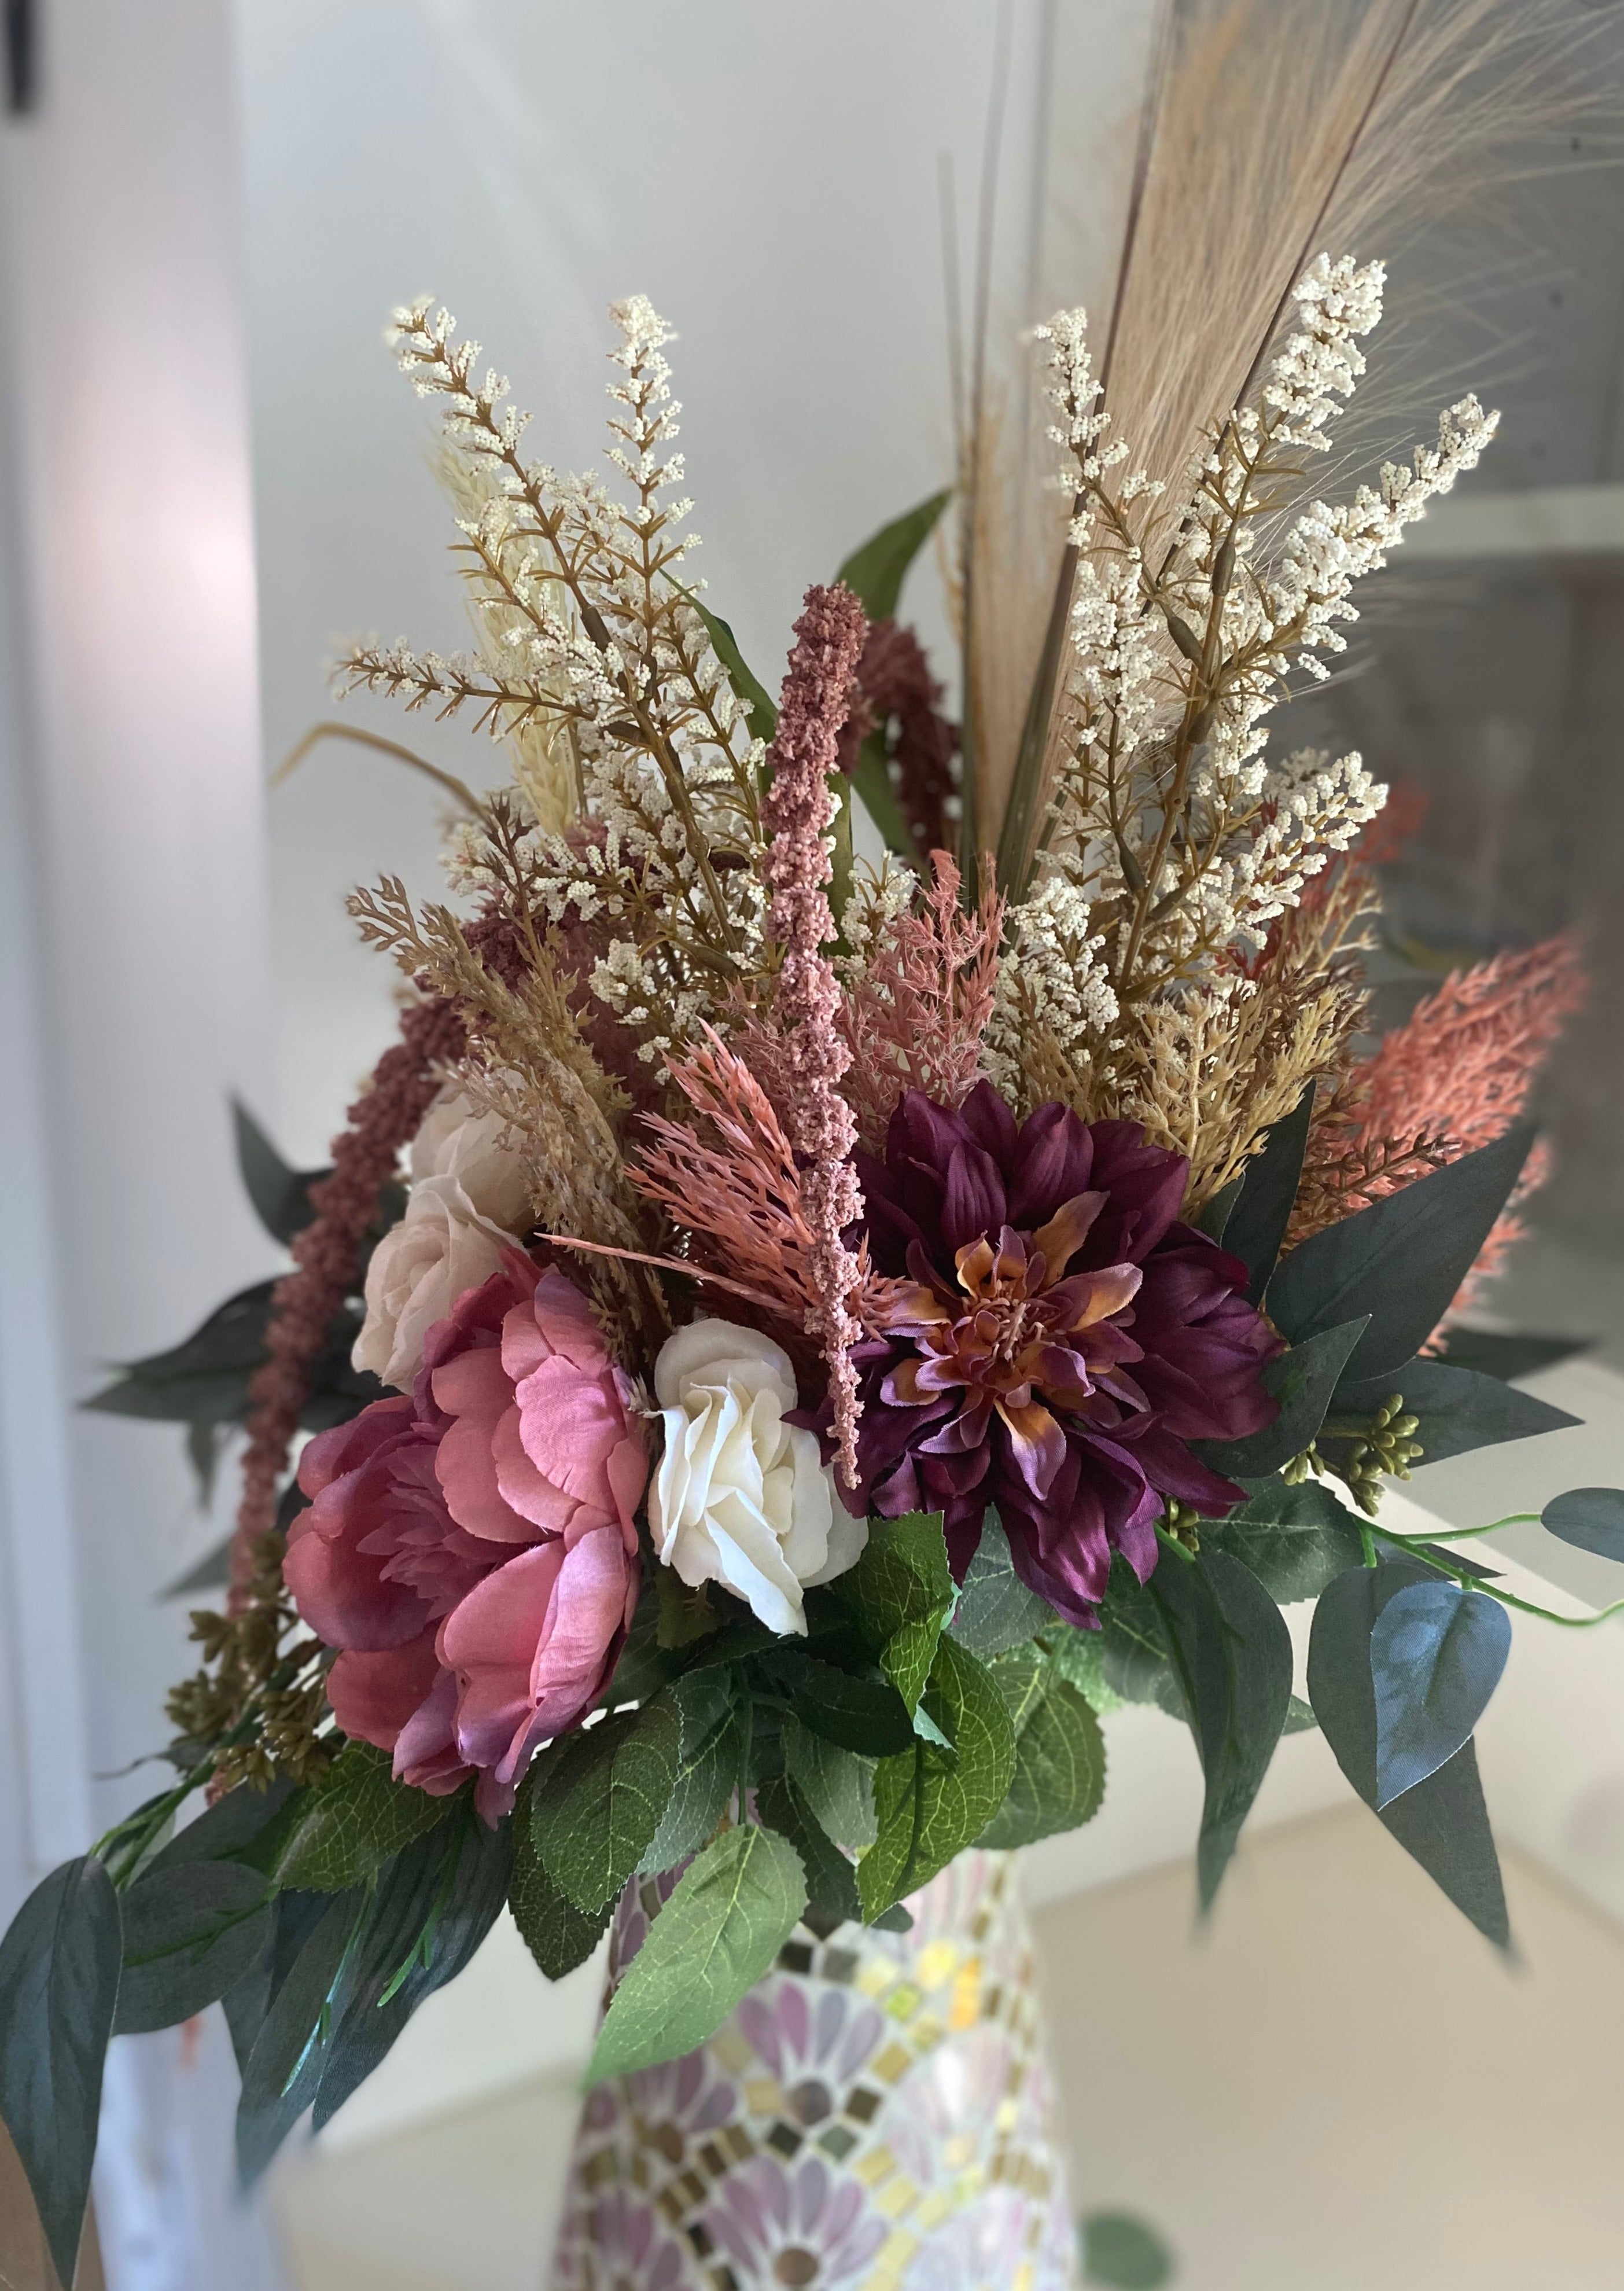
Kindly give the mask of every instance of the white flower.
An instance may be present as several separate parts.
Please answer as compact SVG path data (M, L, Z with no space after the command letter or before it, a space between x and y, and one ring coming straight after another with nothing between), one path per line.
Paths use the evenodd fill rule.
M835 1500L816 1435L783 1420L798 1402L791 1361L779 1346L756 1330L704 1318L678 1330L661 1349L655 1368L655 1394L663 1413L664 1451L649 1494L649 1517L658 1556L692 1587L714 1580L744 1600L761 1621L779 1634L805 1634L802 1589L840 1575L856 1561L867 1539L867 1522L852 1518Z
M447 1089L430 1105L411 1149L411 1184L405 1217L380 1242L370 1262L365 1288L366 1321L351 1353L353 1365L402 1390L409 1390L420 1368L426 1335L468 1290L479 1286L500 1269L502 1251L520 1246L518 1235L530 1222L529 1199L519 1157L501 1143L505 1126L500 1114L477 1112L461 1093Z

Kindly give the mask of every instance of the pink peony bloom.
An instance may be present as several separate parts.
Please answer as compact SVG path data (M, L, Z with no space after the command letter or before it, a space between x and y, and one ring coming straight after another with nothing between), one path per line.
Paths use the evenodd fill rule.
M429 1333L413 1396L388 1397L309 1443L300 1463L299 1485L313 1499L291 1529L284 1574L302 1620L338 1653L327 1688L342 1731L393 1751L397 1777L440 1795L478 1774L477 1805L489 1821L507 1811L534 1749L586 1715L608 1684L639 1588L634 1515L647 1480L647 1458L625 1380L610 1359L586 1299L564 1275L510 1250L500 1273L464 1296Z

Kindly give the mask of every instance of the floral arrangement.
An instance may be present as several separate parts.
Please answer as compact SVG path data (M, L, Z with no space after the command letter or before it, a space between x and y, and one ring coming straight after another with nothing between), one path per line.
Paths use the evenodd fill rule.
M35 1892L0 1949L0 2098L66 2280L72 2278L107 2039L224 2005L243 2070L238 2154L251 2180L307 2110L326 2122L508 1907L543 1971L556 1979L591 1954L630 1880L658 1876L664 1902L613 1993L589 2074L596 2081L682 2055L718 2027L800 1925L907 1925L906 1898L970 1845L1010 1849L1089 1821L1106 1785L1101 1714L1128 1698L1187 1722L1205 1777L1199 1893L1210 1905L1282 1731L1316 1723L1356 1792L1484 1934L1509 1938L1472 1742L1521 1604L1469 1557L1380 1525L1382 1483L1428 1460L1571 1420L1504 1381L1484 1338L1467 1362L1449 1325L1529 1171L1528 1083L1577 976L1559 946L1458 978L1372 1050L1361 963L1379 893L1362 839L1386 800L1358 756L1268 748L1269 711L1344 651L1353 591L1491 440L1495 419L1464 398L1427 444L1332 505L1310 490L1381 311L1381 266L1316 258L1271 354L1180 476L1154 476L1111 423L1080 310L1037 330L1067 519L1060 643L1001 784L969 704L956 727L897 602L946 494L888 527L807 597L776 703L693 579L663 324L640 297L617 308L608 476L570 478L527 458L506 386L427 301L398 314L400 363L438 408L478 646L466 658L358 647L344 678L491 736L509 770L486 794L430 766L457 807L442 904L386 879L352 901L361 930L405 975L401 1026L320 1173L293 1173L243 1116L244 1176L294 1269L227 1304L179 1349L133 1365L95 1405L186 1421L200 1466L246 1435L223 1606L194 1616L204 1667L173 1696L174 1781ZM1581 1490L1546 1509L1554 1533L1624 1558L1624 1495ZM1282 1607L1316 1601L1304 1702Z

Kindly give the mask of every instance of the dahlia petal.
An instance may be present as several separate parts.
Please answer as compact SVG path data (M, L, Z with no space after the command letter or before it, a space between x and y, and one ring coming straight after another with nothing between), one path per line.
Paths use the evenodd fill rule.
M948 1163L940 1213L940 1230L945 1245L953 1252L1003 1224L1005 1214L1004 1185L996 1163L983 1149L972 1144L956 1145Z
M1058 1283L1073 1255L1081 1247L1107 1199L1102 1192L1091 1191L1078 1194L1062 1204L1051 1218L1033 1234L1033 1247L1042 1253L1051 1282Z

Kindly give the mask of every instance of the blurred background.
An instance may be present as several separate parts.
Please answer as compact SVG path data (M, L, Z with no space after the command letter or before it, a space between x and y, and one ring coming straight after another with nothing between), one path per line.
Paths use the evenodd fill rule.
M1152 0L8 0L0 173L8 348L0 373L0 1912L149 1787L130 1764L161 1737L163 1692L188 1667L183 1607L157 1596L216 1539L173 1430L75 1413L108 1364L173 1343L228 1290L277 1269L234 1174L228 1099L239 1093L297 1164L315 1162L392 1027L391 972L357 944L343 895L382 870L431 892L442 823L433 787L374 752L326 742L281 783L271 773L334 706L327 667L341 639L367 633L454 650L465 630L428 415L396 374L381 336L395 303L432 292L514 379L538 455L579 468L599 449L609 301L641 291L680 329L672 357L709 596L769 684L804 586L953 473L944 240L967 263L989 181L1000 340L1056 305L1108 294L1155 13ZM1192 1933L1188 1861L1199 1777L1181 1728L1141 1708L1112 1718L1112 1792L1096 1825L1033 1853L1029 1874L1080 2206L1124 2207L1156 2223L1190 2291L1616 2286L1623 2263L1624 1639L1523 1630L1483 1746L1523 1959L1507 1972L1347 1797L1317 1737L1286 1741L1212 1932ZM1542 1086L1558 1173L1489 1313L1503 1325L1596 1340L1534 1385L1586 1427L1419 1474L1415 1500L1460 1524L1569 1484L1624 1481L1624 188L1617 124L1624 8L1566 0L1546 33L1584 99L1507 161L1505 187L1391 253L1395 423L1473 387L1506 414L1494 451L1372 594L1348 669L1286 733L1346 748L1427 800L1390 882L1389 1019L1455 962L1576 929L1596 983ZM103 2266L115 2291L506 2291L540 2285L596 1992L591 1968L551 1991L502 1927L467 1977L425 2008L382 2073L247 2207L229 2192L229 2048L215 2023L114 2046L98 2190ZM904 603L950 672L940 578L923 565ZM1604 1568L1567 1549L1539 1594L1599 1605ZM413 744L477 781L465 731L414 719ZM383 704L347 701L347 721L399 735Z

